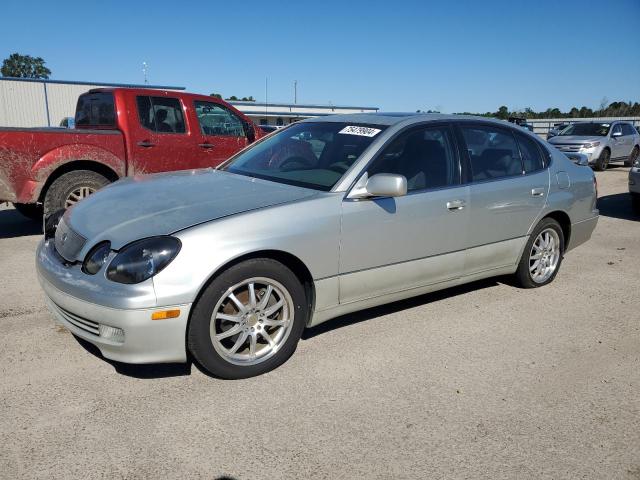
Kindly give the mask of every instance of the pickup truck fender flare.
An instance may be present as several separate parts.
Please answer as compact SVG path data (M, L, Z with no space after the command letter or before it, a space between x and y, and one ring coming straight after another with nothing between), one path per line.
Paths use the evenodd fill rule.
M61 167L75 162L79 162L83 163L82 169L87 169L87 163L94 163L99 169L101 166L103 171L105 166L110 170L119 178L126 176L126 162L113 153L105 149L91 145L79 144L61 146L50 151L44 155L32 166L31 171L32 178L38 182L39 186L38 191L33 193L39 196L43 188L53 173Z

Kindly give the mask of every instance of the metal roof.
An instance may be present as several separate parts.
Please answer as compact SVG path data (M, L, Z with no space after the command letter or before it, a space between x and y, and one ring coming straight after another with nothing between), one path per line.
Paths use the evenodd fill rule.
M153 89L176 90L185 90L185 87L175 86L154 85L140 84L133 84L111 83L99 82L77 81L56 80L44 79L23 78L15 77L6 77L0 76L0 80L12 81L29 82L52 84L86 85L93 86L128 88L144 88Z
M247 101L225 100L232 105L251 106L257 106L266 107L264 106L275 107L300 108L316 108L329 109L334 108L364 110L379 110L379 107L354 106L350 106L327 104L306 104L290 103L268 102Z

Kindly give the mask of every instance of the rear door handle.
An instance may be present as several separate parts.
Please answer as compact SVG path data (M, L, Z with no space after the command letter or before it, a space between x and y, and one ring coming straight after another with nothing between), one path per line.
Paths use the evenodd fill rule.
M451 201L448 201L446 204L447 209L451 211L459 211L463 209L466 205L464 201L462 200L455 200Z
M210 143L202 143L198 146L204 149L210 149L215 147L215 145Z
M137 143L137 145L141 147L148 148L155 146L155 144L147 140L145 140Z
M531 191L531 195L535 197L539 197L544 196L545 190L544 188L533 188Z

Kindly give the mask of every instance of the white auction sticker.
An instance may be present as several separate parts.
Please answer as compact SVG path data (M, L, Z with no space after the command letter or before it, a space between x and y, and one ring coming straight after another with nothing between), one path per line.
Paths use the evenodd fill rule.
M382 130L374 128L359 126L347 126L337 133L344 134L356 135L360 136L373 137Z

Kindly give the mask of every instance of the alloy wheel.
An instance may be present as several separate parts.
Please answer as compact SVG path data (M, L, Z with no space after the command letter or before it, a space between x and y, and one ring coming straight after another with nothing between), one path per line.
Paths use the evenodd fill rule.
M552 228L548 228L540 232L533 243L530 253L529 260L529 269L532 280L536 283L540 284L549 280L557 268L561 255L559 234Z
M291 296L284 286L272 279L261 277L256 277L245 280L230 287L222 296L214 308L210 323L210 337L215 350L224 360L237 365L254 365L265 361L277 353L287 340L293 326L294 304Z
M68 208L75 204L94 193L97 190L91 187L84 186L75 189L68 195L65 201L65 208Z

